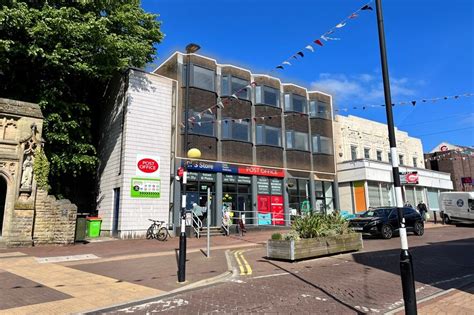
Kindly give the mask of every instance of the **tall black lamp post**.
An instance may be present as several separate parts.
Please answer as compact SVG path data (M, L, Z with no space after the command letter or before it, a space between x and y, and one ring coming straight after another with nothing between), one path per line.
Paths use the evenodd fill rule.
M181 180L182 189L181 222L181 227L179 245L178 279L178 282L185 282L186 253L186 233L185 229L186 223L186 193L187 173L185 168L183 176ZM185 84L186 84L184 108L184 122L185 128L184 133L183 152L183 156L187 155L188 149L188 134L189 122L188 124L189 116L189 90L191 70L190 54L197 52L200 48L200 46L196 44L191 43L186 46L187 59L186 68L186 75Z
M383 79L385 102L389 139L393 177L396 199L396 205L398 210L399 226L399 231L401 244L400 263L401 280L406 314L417 314L416 298L412 257L408 250L408 244L403 211L403 202L402 195L399 172L399 164L396 146L396 142L393 118L391 96L386 51L384 29L383 21L381 0L376 0L376 7L379 41Z

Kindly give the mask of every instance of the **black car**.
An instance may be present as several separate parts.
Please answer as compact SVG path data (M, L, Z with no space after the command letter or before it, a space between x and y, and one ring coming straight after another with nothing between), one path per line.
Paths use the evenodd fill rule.
M394 232L398 232L399 227L398 218L398 212L396 207L380 207L368 210L356 218L350 219L349 222L349 226L355 231L367 234L381 236L385 239L389 239L393 236ZM421 216L415 209L408 207L402 207L403 210L407 232L411 231L420 236L424 234L424 224Z

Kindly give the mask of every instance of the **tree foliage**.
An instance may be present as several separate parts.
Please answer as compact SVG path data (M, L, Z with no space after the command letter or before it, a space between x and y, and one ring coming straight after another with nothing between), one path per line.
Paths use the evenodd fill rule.
M69 184L60 179L82 176L93 178L98 159L96 149L96 130L102 97L108 82L113 75L131 66L142 67L154 59L156 51L154 44L159 43L163 37L156 15L144 12L138 0L111 0L77 1L54 0L44 1L1 1L0 18L0 97L10 98L39 103L45 117L43 136L46 141L46 153L51 165L50 180L54 182L53 189L55 194L60 194L64 191L62 187Z

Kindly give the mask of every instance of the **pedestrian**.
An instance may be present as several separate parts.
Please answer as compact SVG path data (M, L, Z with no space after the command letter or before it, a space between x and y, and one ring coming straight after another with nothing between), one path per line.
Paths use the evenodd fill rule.
M417 209L419 212L421 216L423 221L425 222L426 220L427 208L423 201L420 201L418 205L417 204Z
M413 208L412 205L408 202L410 201L406 201L404 205L404 207L408 207Z

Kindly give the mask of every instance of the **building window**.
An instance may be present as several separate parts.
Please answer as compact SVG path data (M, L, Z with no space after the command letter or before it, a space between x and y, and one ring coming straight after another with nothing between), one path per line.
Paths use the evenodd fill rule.
M356 160L357 158L357 146L351 145L351 158L352 160Z
M370 159L370 148L364 148L364 158L366 159Z
M281 146L281 129L276 127L272 127L264 125L257 125L257 132L256 136L257 140L257 144L269 145L276 146Z
M392 153L388 152L388 160L390 164L392 161L391 154Z
M249 88L244 88L249 85L249 81L228 75L226 75L221 77L221 96L229 96L235 93L238 98L242 99L249 100L250 92Z
M413 166L416 167L417 167L417 157L413 157Z
M331 113L329 109L330 108L329 104L318 101L309 101L310 113L310 117L313 117L327 119L331 119Z
M214 126L214 119L215 119L214 115L208 114L201 114L202 118L197 121L189 122L188 123L188 127L189 133L202 135L213 136L215 135ZM196 113L198 112L190 111L190 113L189 117L195 117Z
M331 213L334 209L334 204L333 183L331 182L319 181L315 181L316 210L318 212L327 213Z
M331 138L318 135L314 135L312 138L313 149L313 153L318 153L331 154L332 156L333 152L332 140Z
M299 132L293 131L289 130L291 131L286 131L286 148L289 149L294 149L298 150L309 151L308 139L309 139L308 133Z
M376 152L377 157L377 161L382 161L382 151L378 150Z
M307 111L307 103L306 98L303 97L298 95L289 94L285 94L285 111L291 111L295 112L306 113Z
M404 165L404 155L399 155L399 163L400 165Z
M280 107L280 95L279 90L265 86L257 86L255 91L256 93L256 102L257 104L261 104L268 105L276 107Z
M230 139L244 141L250 142L250 125L248 121L240 119L231 119L227 118L222 120L222 139Z
M288 192L289 202L290 214L295 214L299 215L308 213L311 209L310 201L309 196L309 181L306 179L302 179L288 178Z
M211 91L215 91L215 71L211 70L195 65L191 65L191 79L190 86L191 86ZM187 65L184 65L183 70L183 86L186 85Z

